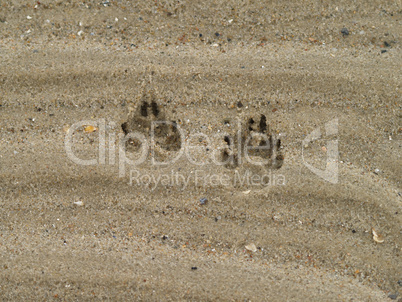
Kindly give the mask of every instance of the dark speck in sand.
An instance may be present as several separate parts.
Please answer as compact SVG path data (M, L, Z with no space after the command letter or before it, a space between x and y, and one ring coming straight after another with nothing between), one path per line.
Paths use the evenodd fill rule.
M349 30L347 28L343 28L342 27L341 32L343 36L348 36L349 34Z

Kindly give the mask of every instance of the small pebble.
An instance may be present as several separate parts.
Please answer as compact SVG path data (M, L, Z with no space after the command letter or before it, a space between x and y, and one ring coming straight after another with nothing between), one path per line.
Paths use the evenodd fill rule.
M197 270L197 267L191 267L192 270Z
M388 51L386 50L381 50L381 54L386 53Z
M349 30L346 28L342 28L341 31L342 35L345 36L349 35Z
M200 200L200 204L203 205L205 205L208 201L208 199L206 198L201 198Z
M91 133L98 130L96 127L89 125L88 127L87 125L84 129L85 132L87 133Z
M387 296L392 300L396 300L398 296L398 294L391 294Z

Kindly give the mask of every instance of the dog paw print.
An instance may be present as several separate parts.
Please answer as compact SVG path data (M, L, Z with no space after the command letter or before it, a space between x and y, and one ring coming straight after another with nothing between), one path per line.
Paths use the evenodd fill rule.
M138 132L144 135L149 142L149 139L154 139L154 145L157 150L176 151L180 150L181 146L181 138L175 121L171 121L167 119L162 107L158 103L152 91L147 93L144 93L139 102L135 107L130 109L127 121L121 125L123 131L126 135L134 132ZM128 139L126 147L128 151L135 151L139 149L141 144L137 141L130 139Z
M265 114L259 117L261 118L249 117L242 126L240 132L232 136L228 135L224 137L224 146L221 158L226 168L232 169L237 167L244 163L250 163L265 166L272 169L279 169L283 165L284 157L281 151L281 140L274 137L274 135L270 133Z

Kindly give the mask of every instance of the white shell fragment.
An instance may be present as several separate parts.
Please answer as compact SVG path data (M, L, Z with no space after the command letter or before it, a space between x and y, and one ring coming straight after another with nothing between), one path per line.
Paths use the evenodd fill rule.
M247 245L246 244L245 248L250 251L255 252L257 251L257 249L254 243L251 243Z
M384 239L382 235L378 233L377 232L373 227L372 230L373 240L378 243L383 243L384 241Z

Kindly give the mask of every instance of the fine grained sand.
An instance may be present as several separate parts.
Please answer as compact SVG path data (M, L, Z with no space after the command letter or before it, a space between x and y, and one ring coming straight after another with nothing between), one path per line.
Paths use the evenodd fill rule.
M401 81L401 1L302 1L293 3L249 1L204 1L199 3L172 1L73 1L0 1L0 296L2 300L162 300L383 301L395 297L401 289L401 163L400 85ZM285 161L280 169L272 170L245 164L233 170L211 164L196 166L184 156L169 166L154 166L149 160L137 167L119 168L118 145L113 153L108 137L122 135L121 124L126 121L130 106L136 106L143 90L154 90L159 105L169 118L178 122L188 141L206 148L206 144L190 135L201 132L211 138L211 145L218 146L217 133L236 132L236 121L265 114L272 134L281 138ZM105 164L86 166L77 164L66 155L65 138L74 124L82 120L105 121L106 153ZM83 159L99 158L100 130L90 133L79 127L73 134L73 153ZM309 170L305 162L324 171L329 144L338 141L338 183L329 183ZM237 175L271 176L270 186L233 182ZM325 124L338 120L338 132L327 137ZM163 176L171 179L155 186L142 177ZM302 141L317 128L321 130L321 139L308 143ZM372 227L384 237L383 244L373 241ZM197 150L192 155L202 161L210 153ZM229 178L229 183L218 183L212 176ZM190 181L175 183L174 174ZM244 247L252 243L258 248L250 252ZM130 185L130 172L138 178ZM209 200L204 206L200 204L201 197Z

